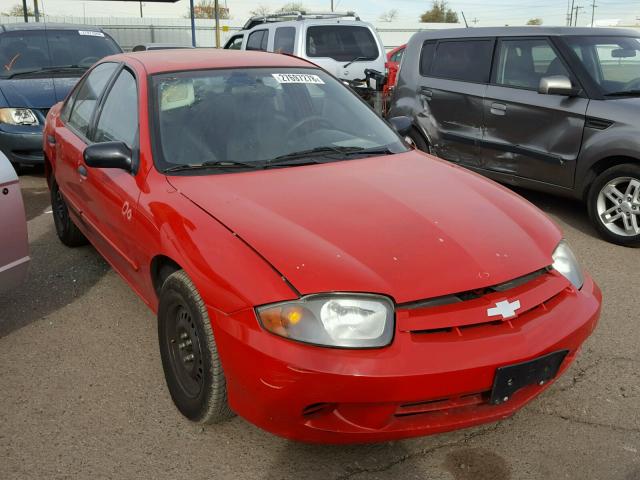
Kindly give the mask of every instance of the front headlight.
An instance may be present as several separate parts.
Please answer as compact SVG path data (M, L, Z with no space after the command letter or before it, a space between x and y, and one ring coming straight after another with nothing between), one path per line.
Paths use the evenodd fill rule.
M0 108L0 123L4 123L16 125L38 125L39 123L38 118L31 109L21 108Z
M566 241L562 240L557 247L552 255L553 261L553 268L564 276L578 289L582 288L584 281L584 276L579 264L574 254Z
M265 329L280 336L307 343L332 347L361 348L383 347L392 342L394 329L394 306L391 300L383 296L359 294L327 294L306 296L298 300L263 306L256 309L257 316Z

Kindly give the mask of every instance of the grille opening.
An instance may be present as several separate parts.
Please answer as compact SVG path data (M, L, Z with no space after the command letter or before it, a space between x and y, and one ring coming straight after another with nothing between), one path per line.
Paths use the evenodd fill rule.
M478 392L460 395L455 397L435 399L418 402L405 403L399 406L394 415L397 417L403 417L428 414L436 414L456 409L472 407L480 405L488 404L490 396L490 391Z
M311 416L322 412L326 412L332 410L335 404L323 402L311 404L305 407L302 412L302 416Z

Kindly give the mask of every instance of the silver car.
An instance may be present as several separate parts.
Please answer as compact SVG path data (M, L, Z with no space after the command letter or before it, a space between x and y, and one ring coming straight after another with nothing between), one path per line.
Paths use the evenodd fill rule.
M0 152L0 219L1 223L0 234L0 292L6 291L22 282L25 278L30 260L28 246L27 226L23 201L17 175L13 167L5 155Z

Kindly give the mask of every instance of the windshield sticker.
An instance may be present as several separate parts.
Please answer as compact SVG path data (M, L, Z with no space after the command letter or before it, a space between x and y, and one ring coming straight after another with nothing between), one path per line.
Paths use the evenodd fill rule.
M81 35L86 36L105 37L104 33L97 31L91 31L80 30L77 32Z
M279 83L284 84L323 84L325 83L318 75L304 74L271 74Z

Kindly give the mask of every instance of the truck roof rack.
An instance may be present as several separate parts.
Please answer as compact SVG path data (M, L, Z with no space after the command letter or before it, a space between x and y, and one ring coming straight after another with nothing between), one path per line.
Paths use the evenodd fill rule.
M243 28L244 30L248 30L258 25L267 23L297 20L316 19L330 19L353 18L357 21L360 21L360 17L353 11L341 12L317 12L295 11L289 11L251 17L245 24Z

